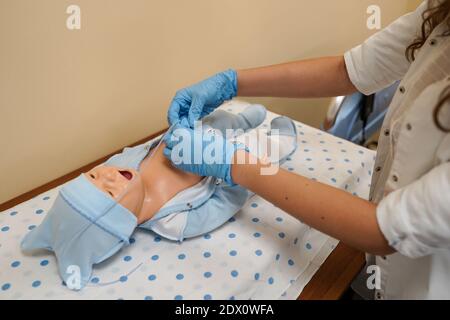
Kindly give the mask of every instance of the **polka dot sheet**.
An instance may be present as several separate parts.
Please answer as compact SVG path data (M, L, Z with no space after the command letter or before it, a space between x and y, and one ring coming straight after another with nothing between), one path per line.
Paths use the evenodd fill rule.
M20 250L20 242L24 235L38 225L50 208L58 192L58 187L0 214L0 299L206 299L296 299L304 287L337 244L336 240L309 227L257 196L253 196L240 211L223 226L208 234L179 243L163 239L152 232L139 230L135 232L130 245L108 260L96 266L89 285L80 291L69 290L59 277L55 257L49 252L42 250L26 256ZM296 121L298 132L298 150L282 167L288 170L342 189L363 198L368 196L375 154L371 151L345 141ZM244 109L249 103L233 100L220 107L231 112L238 112ZM260 128L267 129L270 121L276 114L268 112L268 117Z

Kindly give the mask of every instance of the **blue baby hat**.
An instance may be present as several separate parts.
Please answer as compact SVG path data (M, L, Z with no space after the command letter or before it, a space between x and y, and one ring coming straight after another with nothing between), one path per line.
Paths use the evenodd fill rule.
M137 218L128 210L89 181L83 173L75 179L62 186L53 205L40 225L25 236L21 243L21 250L30 251L38 249L46 249L54 252L57 259L60 275L70 289L78 290L84 287L90 280L93 265L102 262L114 254L124 246L129 244L130 237L137 225Z

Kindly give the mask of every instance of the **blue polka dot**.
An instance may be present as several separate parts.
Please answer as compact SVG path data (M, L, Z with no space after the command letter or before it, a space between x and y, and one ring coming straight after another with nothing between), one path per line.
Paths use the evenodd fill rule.
M37 213L38 215L43 213L44 211L41 209L39 209L35 211L36 215Z
M93 277L91 280L91 282L95 284L98 283L99 283L100 279L97 277Z
M252 219L252 221L256 223L259 222L259 219L255 217L255 218Z
M2 233L3 232L6 232L10 229L9 226L5 226L1 228Z
M312 245L310 243L306 243L305 247L307 247L305 248L309 250L312 249Z
M173 298L176 300L183 300L183 296L181 295L177 295Z
M1 291L5 291L8 290L11 286L11 284L10 283L7 283L3 284L1 288L3 290Z
M47 196L43 198L44 201L47 200L51 199L49 198L51 197Z
M280 232L278 235L279 237L283 239L284 237L285 239L285 233L284 232Z
M312 159L311 158L307 158L306 161L312 161Z
M308 142L305 140L300 141L304 144L306 144Z
M304 149L304 152L309 152L309 149Z
M346 159L343 160L346 162L352 162L350 160L346 158Z
M345 149L341 149L341 152L346 153L347 151Z
M259 249L255 251L255 253L257 256L261 256L262 254L262 250Z
M289 259L288 262L289 265L292 266L295 264L293 260L291 259Z
M282 217L278 217L277 216L276 221L281 222L283 221L283 218Z
M36 226L37 225L32 225L28 226L28 228L29 230L33 230Z
M344 188L346 189L344 190L347 190L349 186L347 183Z
M260 274L259 273L255 273L254 278L255 280L259 280L260 278Z
M10 216L14 216L18 214L18 212L16 211L12 211L14 212L10 212Z
M325 160L328 162L332 160L331 158L326 158Z
M181 274L177 274L176 277L177 280L181 280L184 279L184 275L180 273Z
M268 282L271 286L274 282L274 281L273 277L269 277Z
M338 181L334 178L331 178L331 181L335 183Z
M122 282L126 282L128 279L128 277L126 276L122 276L118 279Z
M206 278L210 278L212 275L212 273L208 271L204 273L204 277Z
M310 171L314 171L314 168L311 167L307 169Z
M186 258L186 255L184 254L179 254L178 257L179 260L182 260Z
M262 235L258 232L256 232L252 235L257 238L261 236Z
M277 260L279 260L281 256L279 255L281 254L277 254L275 258Z
M159 259L159 255L154 255L150 258L154 261L155 261Z
M292 159L289 157L286 158L287 161L291 161Z
M361 150L357 151L361 154L363 154L365 153Z
M255 208L259 206L255 203L253 203L252 202L251 207Z
M231 276L233 277L237 277L238 275L238 271L234 270L232 271L231 272Z
M335 169L333 168L335 167L329 167L328 170L330 170L330 171Z
M236 256L237 255L237 251L235 250L231 250L229 253L230 256Z
M37 280L32 283L32 287L36 288L40 286L41 285L41 281Z
M211 300L212 298L213 297L209 294L205 294L207 295L204 295L204 300Z
M232 217L227 221L231 223L233 222L237 220L233 217Z
M151 296L146 296L145 295L144 300L153 300L153 297Z
M49 261L47 260L42 260L40 263L41 266L47 266L49 263Z
M324 152L328 152L328 150L326 149L321 150Z
M228 299L231 300L235 300L235 298L236 297L232 296Z
M295 238L294 243L295 246L298 242L298 238Z
M130 244L136 243L134 242L136 241L135 238L130 238L129 243L130 241ZM155 240L157 243L156 239Z
M149 281L153 281L156 280L157 276L156 278L156 275L152 274L153 275L149 275L148 278Z
M237 236L233 233L231 233L227 236L230 238L234 238Z
M207 258L211 257L211 253L209 252L204 252L203 255L206 259Z
M348 173L351 174L353 173L352 170L347 170Z
M132 260L132 257L130 256L126 256L122 259L127 262L128 262Z
M161 241L161 237L157 236L154 238L154 242L160 242Z
M209 234L205 234L203 237L203 238L209 240L207 239L211 239L211 235Z
M20 261L15 261L11 263L11 267L15 268L19 266L21 264Z

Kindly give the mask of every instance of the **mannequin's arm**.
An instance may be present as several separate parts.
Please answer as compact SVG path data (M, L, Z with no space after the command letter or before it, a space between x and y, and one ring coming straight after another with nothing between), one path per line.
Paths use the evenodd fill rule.
M388 244L379 227L376 216L376 205L370 202L352 195L344 191L280 169L275 175L261 175L261 170L263 166L259 161L255 165L256 159L250 159L251 155L242 150L235 153L235 160L247 158L244 164L233 164L231 169L233 181L252 191L303 222L316 229L364 251L378 255L386 255L395 252Z
M349 78L343 56L337 56L298 61L263 67L241 70L237 70L238 88L238 96L257 96L310 98L315 97L326 97L343 95L347 95L357 91Z

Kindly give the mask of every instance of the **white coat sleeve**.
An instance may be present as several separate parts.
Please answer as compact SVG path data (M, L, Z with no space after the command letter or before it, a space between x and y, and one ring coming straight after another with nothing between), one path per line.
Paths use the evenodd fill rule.
M399 18L384 29L371 36L363 43L348 51L344 55L345 63L350 80L359 91L367 95L371 94L389 86L396 81L402 79L410 67L410 63L407 59L405 53L407 47L416 39L422 23L422 13L427 8L428 2L424 1L415 11L407 14Z
M381 200L377 207L377 218L380 229L391 246L403 255L413 258L425 256L433 253L438 250L450 250L450 161L437 166L417 180L407 186L394 191Z

